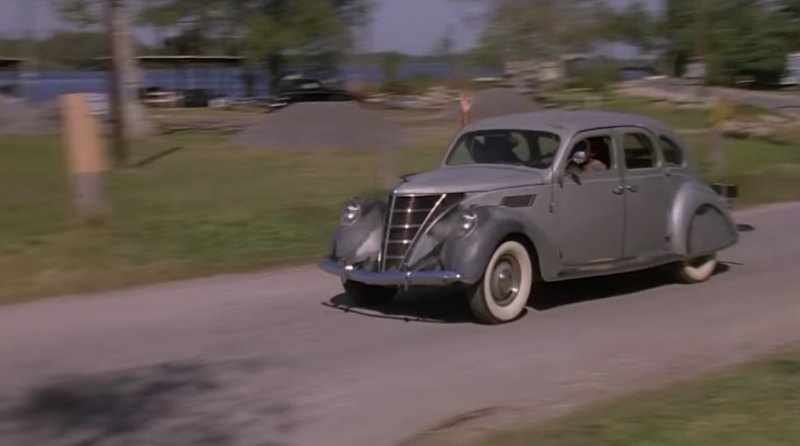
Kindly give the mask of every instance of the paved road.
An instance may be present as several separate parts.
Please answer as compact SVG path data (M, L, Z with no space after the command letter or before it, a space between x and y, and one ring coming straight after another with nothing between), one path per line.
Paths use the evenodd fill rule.
M382 313L347 313L323 304L343 303L337 281L310 267L268 274L221 277L86 296L71 297L0 308L0 445L29 445L307 446L395 445L413 433L472 411L495 421L551 415L591 400L712 367L736 362L800 340L800 203L738 215L739 222L753 225L756 230L742 233L742 243L722 255L729 268L707 283L690 287L666 284L655 273L548 286L538 297L537 309L518 322L498 328L469 323L465 307L452 296L408 296Z

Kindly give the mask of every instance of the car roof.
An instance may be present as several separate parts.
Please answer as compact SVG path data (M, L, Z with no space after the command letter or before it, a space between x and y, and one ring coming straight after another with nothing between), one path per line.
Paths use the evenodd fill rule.
M679 139L678 135L671 128L656 120L641 115L626 113L596 110L557 111L553 110L531 112L506 115L479 120L463 128L463 132L499 129L535 130L552 132L564 138L570 137L576 133L594 129L629 126L643 127L652 131L659 135L669 136L673 139Z

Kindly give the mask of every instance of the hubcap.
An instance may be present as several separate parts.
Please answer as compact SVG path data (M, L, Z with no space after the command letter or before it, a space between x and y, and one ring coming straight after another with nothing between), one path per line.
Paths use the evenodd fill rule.
M519 263L514 257L508 256L503 256L496 263L490 277L490 287L492 295L492 299L500 305L505 306L511 303L518 294L521 280L521 269Z

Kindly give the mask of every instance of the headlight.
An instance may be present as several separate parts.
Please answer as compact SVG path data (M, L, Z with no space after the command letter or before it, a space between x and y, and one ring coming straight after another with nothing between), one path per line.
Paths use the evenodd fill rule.
M346 206L342 213L340 217L340 225L347 226L352 224L357 221L361 213L361 207L358 203L352 202Z
M456 228L456 232L459 237L463 237L469 234L474 228L477 222L477 215L473 212L468 210L462 212L458 218Z

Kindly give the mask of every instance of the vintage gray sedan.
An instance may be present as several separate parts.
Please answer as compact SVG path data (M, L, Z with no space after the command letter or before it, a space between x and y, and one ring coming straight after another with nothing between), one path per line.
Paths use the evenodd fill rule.
M666 265L682 283L707 281L716 270L718 252L738 242L737 228L729 214L727 197L698 179L681 138L665 124L637 115L596 111L545 111L486 119L463 127L454 137L438 170L407 176L395 186L388 199L353 199L344 209L329 252L319 266L342 279L347 295L358 305L376 305L392 299L399 289L418 286L458 286L464 289L477 321L493 325L514 320L522 313L539 283L628 272Z

